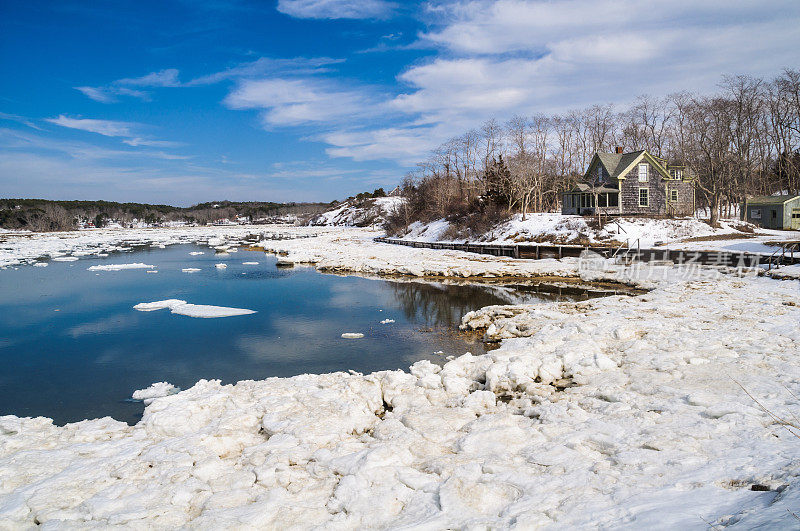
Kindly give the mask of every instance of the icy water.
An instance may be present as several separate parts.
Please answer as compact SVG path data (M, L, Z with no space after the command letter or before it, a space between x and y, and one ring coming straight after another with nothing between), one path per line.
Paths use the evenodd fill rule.
M462 314L487 305L516 303L564 296L500 287L389 281L321 274L310 268L277 269L274 258L261 252L241 250L226 257L216 256L210 248L184 245L158 249L146 249L71 262L50 262L48 267L25 266L0 272L0 415L48 416L60 424L107 415L132 424L140 419L143 405L128 400L133 391L163 380L185 389L200 379L221 379L223 383L279 376L352 370L363 372L404 368L423 358L441 364L443 356L485 352L483 344L456 331ZM174 298L193 303L252 309L256 314L212 319L195 318L172 314L168 309L149 312L134 311L135 304ZM135 263L153 264L158 274L147 273L144 269L90 272L90 265ZM344 332L364 333L364 339L342 339ZM181 268L200 268L198 272L184 273ZM215 269L215 263L227 263L227 269ZM250 260L259 265L243 265ZM390 318L394 323L380 324Z

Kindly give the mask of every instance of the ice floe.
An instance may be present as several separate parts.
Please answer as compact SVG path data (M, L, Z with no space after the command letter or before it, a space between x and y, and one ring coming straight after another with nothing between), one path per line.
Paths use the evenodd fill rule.
M156 266L142 263L129 263L127 264L111 264L97 265L91 266L86 270L91 271L117 271L133 269L151 269Z
M227 264L222 263L218 263L214 265L218 269L223 269L227 268Z
M134 391L131 399L141 401L146 405L148 405L153 402L156 398L160 398L178 393L181 389L167 382L158 382L152 384L147 388Z
M241 264L246 265L259 265L259 262L253 261L247 261L249 262L244 262Z
M185 316L199 318L218 318L253 314L257 311L247 309L207 305L190 304L183 300L173 299L162 300L148 303L140 303L134 306L134 309L141 311L152 311L164 309L169 309L172 313Z
M349 332L347 333L343 333L342 332L341 337L345 339L359 339L364 337L364 333L355 333Z
M202 251L192 251L194 252L190 252L189 255L194 256L196 256L206 254Z
M180 271L187 273L194 273L202 270L199 268L184 268Z
M385 319L379 322L382 324L388 324L393 323L396 321L392 319Z

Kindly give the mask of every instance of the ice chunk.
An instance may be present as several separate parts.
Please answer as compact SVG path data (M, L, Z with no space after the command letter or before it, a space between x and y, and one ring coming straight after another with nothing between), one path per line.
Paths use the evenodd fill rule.
M72 256L71 256L61 256L53 258L54 261L65 262L76 261L80 258Z
M48 263L46 262L39 262L32 264L36 267L47 267L48 265Z
M189 253L192 256L202 255L205 253L201 251L194 251Z
M181 389L167 382L158 382L152 384L147 388L135 391L132 395L132 399L141 401L146 405L148 405L156 399L178 393Z
M184 268L180 271L187 273L193 273L201 270L198 268Z
M158 301L147 303L140 303L134 306L134 309L141 311L151 311L169 308L171 308L176 305L187 304L187 302L183 300L173 299L169 299L167 300Z
M365 334L361 333L357 333L347 332L349 333L345 333L341 334L341 337L347 339L356 339L363 338Z
M142 263L132 263L128 264L111 264L90 266L87 270L90 271L116 271L132 269L152 269L156 266Z
M256 313L254 310L245 309L210 305L202 305L190 304L183 300L173 299L158 301L147 303L140 303L134 306L134 309L141 311L151 311L170 308L171 313L198 318L214 318L246 315Z
M227 268L227 264L222 263L218 263L214 265L218 269L223 269Z
M243 265L259 265L259 262L256 262L251 261L247 262L243 262Z
M396 321L392 319L385 319L379 322L382 324L388 324L393 323Z

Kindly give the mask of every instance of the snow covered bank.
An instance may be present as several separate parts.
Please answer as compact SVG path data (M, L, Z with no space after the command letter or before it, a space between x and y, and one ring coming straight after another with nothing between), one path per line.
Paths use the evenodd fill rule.
M798 498L798 441L747 396L739 384L772 411L783 416L800 413L800 325L796 282L726 277L685 282L674 278L642 297L612 297L584 302L489 308L465 317L465 324L504 338L501 348L481 356L464 355L440 367L423 360L406 371L387 371L366 375L341 373L238 382L235 386L205 380L180 393L153 399L136 427L102 418L56 428L49 420L0 417L0 527L125 525L155 528L282 527L289 521L299 528L403 527L447 528L564 526L705 528L730 524L788 526L796 521L786 510Z
M277 231L301 234L318 233L341 229L321 227L313 228L258 225L256 226L228 226L186 227L147 229L97 229L66 232L19 234L10 233L4 234L0 244L0 268L34 263L40 258L46 257L58 261L74 261L82 257L104 257L115 252L128 252L137 247L149 246L158 248L178 244L207 244L212 247L221 245L233 250L240 245L247 245L246 239L250 237L257 239Z
M399 197L382 197L358 201L354 200L345 202L328 211L311 218L310 225L317 226L357 226L361 227L372 226L379 228L383 226L387 218L405 200Z
M190 304L183 300L173 299L158 301L147 303L140 303L134 306L135 310L149 312L164 309L169 309L171 313L190 317L201 318L218 318L252 314L257 312L248 309L225 307L209 305L202 305Z
M532 213L524 222L519 214L508 221L497 226L475 241L486 243L507 244L536 242L573 243L577 244L594 243L612 244L629 242L635 245L638 239L640 247L650 248L657 245L676 244L684 248L683 244L686 239L721 237L733 239L737 236L746 241L753 237L753 229L768 239L795 239L800 233L789 234L785 231L772 231L755 227L738 221L722 220L719 228L713 228L698 218L657 219L630 217L618 218L605 225L602 230L591 226L592 219L579 216L567 216L555 213ZM426 224L416 222L409 227L410 231L402 238L413 241L449 241L447 235L451 225L443 219ZM686 248L702 249L721 245L711 239Z

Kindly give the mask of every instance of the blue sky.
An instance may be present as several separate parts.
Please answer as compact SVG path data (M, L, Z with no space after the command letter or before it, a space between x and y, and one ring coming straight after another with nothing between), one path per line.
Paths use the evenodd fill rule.
M405 2L383 0L175 1L2 1L0 11L0 196L63 199L101 199L186 205L207 200L329 201L381 186L392 187L437 144L492 117L502 120L518 113L559 112L596 103L613 102L622 108L639 94L664 95L677 90L713 91L723 74L775 75L784 67L800 68L800 3L795 0L752 1L726 0L644 2L629 0L456 0Z

